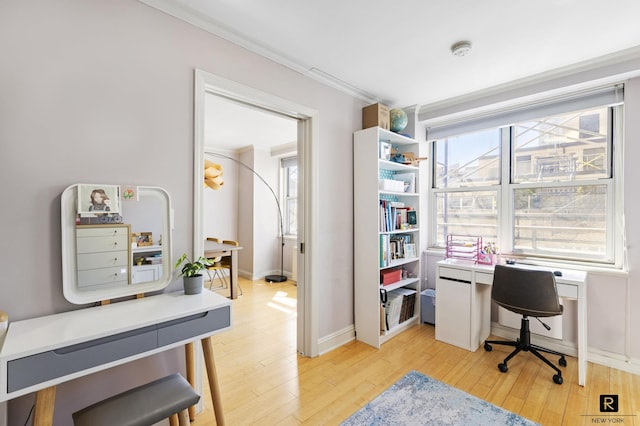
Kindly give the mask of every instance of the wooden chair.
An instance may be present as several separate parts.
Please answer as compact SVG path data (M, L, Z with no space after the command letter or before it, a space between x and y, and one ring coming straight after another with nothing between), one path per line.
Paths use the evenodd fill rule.
M228 270L230 275L231 273L231 261L230 257L223 257L220 263L223 267L223 268ZM222 243L235 246L239 246L239 242L234 240L223 240ZM241 296L243 294L240 286L238 283L238 288Z
M223 257L219 256L214 258L208 258L214 264L207 267L207 272L209 276L209 281L210 283L208 288L211 289L214 281L217 276L221 284L218 288L227 288L228 284L225 277L224 278L223 270L226 269L221 263L222 258ZM220 239L213 237L207 237L206 240L209 241L220 243Z

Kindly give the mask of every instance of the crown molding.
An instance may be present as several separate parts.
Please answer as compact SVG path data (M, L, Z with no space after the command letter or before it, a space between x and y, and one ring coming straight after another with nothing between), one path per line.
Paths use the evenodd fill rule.
M251 52L271 60L290 69L325 85L333 88L354 97L370 103L385 102L374 95L347 83L317 68L302 65L288 57L283 53L267 47L253 40L246 38L230 28L206 15L175 1L169 0L137 0L142 3L168 14L185 22L239 46Z

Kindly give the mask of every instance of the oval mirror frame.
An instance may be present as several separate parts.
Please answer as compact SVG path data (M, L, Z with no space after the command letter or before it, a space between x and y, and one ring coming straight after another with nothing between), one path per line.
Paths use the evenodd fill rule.
M77 232L78 188L85 184L73 184L66 188L61 196L61 235L63 294L68 301L75 304L85 304L152 292L161 290L168 286L172 279L172 212L170 196L163 188L151 186L136 186L137 198L155 200L160 204L160 211L151 213L161 215L161 245L156 247L161 253L162 259L161 272L158 280L132 284L130 277L126 286L104 287L95 286L83 288L78 287ZM133 265L133 257L129 256L127 260L128 269L127 274L131 277L130 271ZM100 185L89 184L98 188ZM125 216L123 225L127 224ZM131 201L125 201L121 204L129 203ZM127 250L132 253L128 245Z

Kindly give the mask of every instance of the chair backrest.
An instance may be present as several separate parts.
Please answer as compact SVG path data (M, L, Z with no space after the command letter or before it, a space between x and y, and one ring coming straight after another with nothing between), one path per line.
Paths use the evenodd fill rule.
M502 265L495 265L492 290L492 299L500 306L513 312L528 316L543 317L553 316L562 314L563 309L559 301L554 274L550 271L527 269Z

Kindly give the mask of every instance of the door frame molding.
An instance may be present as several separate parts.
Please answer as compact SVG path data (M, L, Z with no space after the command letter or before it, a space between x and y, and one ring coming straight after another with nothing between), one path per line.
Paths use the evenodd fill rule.
M204 153L204 117L206 93L210 93L243 103L279 113L297 119L299 131L298 150L299 156L302 160L303 196L302 238L298 237L298 290L297 351L304 356L313 357L318 356L318 309L319 303L317 279L318 251L317 220L314 213L318 211L318 165L319 157L317 151L319 144L319 112L305 106L215 75L196 68L194 79L194 135L193 254L202 253L204 244L202 211L203 207ZM304 243L304 254L299 248Z

